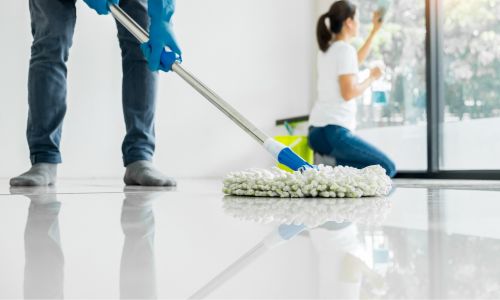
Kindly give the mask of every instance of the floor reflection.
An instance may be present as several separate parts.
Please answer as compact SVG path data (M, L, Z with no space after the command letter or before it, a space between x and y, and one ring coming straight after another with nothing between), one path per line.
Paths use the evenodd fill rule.
M162 194L158 193L139 194L126 192L122 207L121 222L122 228L125 238L121 259L120 274L120 297L123 299L157 299L157 294L154 244L155 232L155 222L153 208L153 203L156 198Z
M40 195L31 195L25 196L30 199L30 203L24 238L25 244L24 296L27 299L62 299L64 295L64 255L62 251L58 218L61 207L61 203L57 199L57 194L44 194Z
M201 201L210 201L214 212L220 209L220 196L199 196L198 201L191 201L197 195L190 192L173 202L154 200L165 196L165 190L149 190L127 189L112 196L105 194L94 196L59 194L52 188L11 190L11 194L23 196L10 196L4 207L17 209L17 215L5 219L8 246L0 268L4 269L0 294L29 299L60 299L64 297L84 297L87 288L96 297L103 294L124 299L151 299L191 294L196 299L217 296L231 298L249 296L243 288L258 290L256 294L291 297L298 291L310 298L334 299L473 298L500 298L500 262L497 258L500 248L497 213L500 209L497 191L455 191L436 189L399 189L390 198L344 199L270 199L225 197L222 202L224 211L235 219L270 225L266 234L250 224L240 227L250 231L256 229L251 238L260 241L233 262L227 261L227 254L213 259L225 259L226 269L210 269L215 265L203 263L213 257L206 255L205 242L188 256L184 247L172 252L172 244L184 238L187 231L193 239L211 240L205 232L199 233L198 224L191 229L179 226L181 234L172 238L171 231L156 229L154 224L167 224L178 213L172 210L182 205L180 212L193 213L203 226L221 231L212 233L223 242L212 249L221 251L230 243L241 243L249 240L226 218L216 218L204 212L197 214ZM93 243L99 256L86 256L90 267L83 266L87 261L69 261L79 258L84 250L73 242L86 232L84 243ZM183 261L177 265L173 262L180 258L189 261L199 254L197 263L186 267ZM197 272L204 267L201 279L207 282L191 281L192 272ZM93 275L98 284L89 283L82 275L95 270ZM101 201L107 201L103 208L95 211L95 205L83 213L81 209L94 204L100 205ZM100 217L87 227L87 219L95 214ZM96 246L109 240L110 248L103 249ZM258 268L247 268L263 257ZM238 280L228 281L246 269ZM159 261L169 261L165 266L157 265ZM121 230L118 225L121 210ZM111 263L101 267L102 261ZM219 273L214 278L204 277ZM160 282L168 285L163 290ZM24 245L21 237L24 228Z
M275 228L257 244L224 270L193 294L189 299L202 299L207 297L254 261L275 247L287 242L303 232L307 232L317 255L318 284L318 297L322 299L360 299L361 285L363 276L378 287L383 285L382 277L370 268L368 253L358 234L357 223L362 223L368 225L381 224L392 207L386 198L339 199L290 199L268 198L253 198L226 196L223 200L223 205L226 213L238 219L255 221L259 223L278 223Z
M55 188L31 188L29 189L12 189L10 194L21 194L30 199L29 211L25 231L25 246L24 297L28 299L64 299L64 256L61 241L58 215L62 205L58 200ZM154 241L155 233L155 222L153 208L154 201L162 195L162 191L145 193L129 192L126 188L121 213L121 225L124 236L124 241L120 266L120 299L157 299Z
M497 258L500 251L500 241L493 231L497 222L494 218L495 213L490 211L500 208L498 194L493 192L473 192L468 195L462 191L445 190L437 188L428 188L426 192L426 226L417 225L407 221L389 225L372 227L368 226L360 226L360 236L370 252L372 269L382 275L385 283L382 288L377 289L364 281L361 288L361 298L380 299L405 299L409 298L442 299L498 299L500 295L500 262ZM481 222L493 225L487 229ZM480 209L480 215L473 215L478 208Z
M341 223L329 222L325 225L310 231L309 235L317 257L318 287L318 298L323 299L358 299L361 283L363 269L366 269L363 259L365 250L358 239L357 232L357 226L352 223Z

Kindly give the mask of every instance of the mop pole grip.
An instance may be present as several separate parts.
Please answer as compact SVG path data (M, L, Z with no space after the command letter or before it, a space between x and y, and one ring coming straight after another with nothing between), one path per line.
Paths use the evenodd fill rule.
M149 36L148 32L137 23L116 4L109 1L109 9L114 18L123 26L142 44L143 44L149 41ZM160 60L162 65L168 70L172 70L172 65L178 61L179 61L179 57L171 51L164 49L161 55Z
M161 64L162 65L170 71L172 71L172 67L174 63L176 63L179 59L179 57L174 52L170 51L168 51L164 49L162 53L161 54L160 60Z

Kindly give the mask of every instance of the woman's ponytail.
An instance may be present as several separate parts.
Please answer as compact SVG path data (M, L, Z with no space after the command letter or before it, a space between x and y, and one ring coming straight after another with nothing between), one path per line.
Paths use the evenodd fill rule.
M332 38L332 33L326 24L326 20L328 17L328 13L324 13L320 18L317 25L317 38L320 50L324 52L325 52L329 49Z
M327 52L331 44L333 35L341 32L344 23L347 19L355 17L356 10L356 6L348 0L340 0L333 3L333 4L328 12L322 15L318 21L317 28L317 38L319 46L322 52ZM326 23L326 22L327 18L329 21L329 28Z

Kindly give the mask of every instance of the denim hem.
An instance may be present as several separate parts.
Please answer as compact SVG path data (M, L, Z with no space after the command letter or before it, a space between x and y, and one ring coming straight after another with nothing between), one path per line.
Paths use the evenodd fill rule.
M32 165L40 163L45 163L58 164L62 163L62 160L60 155L40 154L35 154L37 155L32 155L30 156L30 160Z
M137 155L135 156L124 157L123 159L124 165L126 167L131 164L137 161L145 160L146 161L152 161L152 155Z

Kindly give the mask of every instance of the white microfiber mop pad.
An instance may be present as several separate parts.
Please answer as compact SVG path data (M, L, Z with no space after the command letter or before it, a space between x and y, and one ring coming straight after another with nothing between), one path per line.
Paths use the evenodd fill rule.
M264 224L274 223L278 224L297 225L304 225L310 228L319 226L329 221L333 221L337 223L349 222L353 222L370 225L377 225L384 221L391 208L391 203L387 198L381 197L346 199L289 199L267 198L258 198L226 196L223 200L223 205L225 213L233 217L246 221L252 221Z
M275 168L273 170L259 169L252 169L240 172L232 172L225 177L223 191L226 195L245 196L293 198L317 197L328 198L353 198L383 196L387 195L391 189L391 180L386 174L385 170L381 167L377 165L361 169L339 166L334 168L330 166L319 165L317 169L308 169L302 172L297 172L291 173Z

